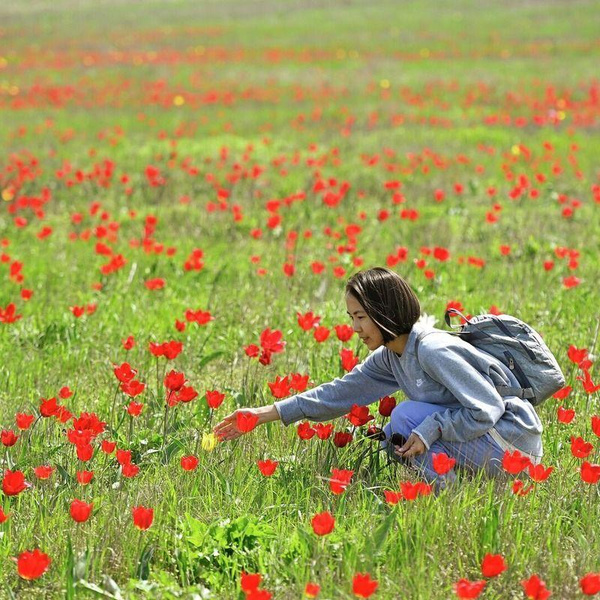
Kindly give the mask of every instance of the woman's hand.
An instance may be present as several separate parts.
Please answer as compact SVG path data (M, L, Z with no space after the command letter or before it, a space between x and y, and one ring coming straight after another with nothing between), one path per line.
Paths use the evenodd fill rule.
M403 458L410 458L422 454L426 452L426 447L420 437L414 433L411 433L404 445L400 447L396 446L395 451L396 454Z
M257 425L274 421L279 419L279 414L274 405L266 406L254 408L244 408L236 410L227 416L213 428L213 432L218 437L220 441L227 441L236 439L244 434L237 426L237 417L238 413L243 413L253 415L258 417Z

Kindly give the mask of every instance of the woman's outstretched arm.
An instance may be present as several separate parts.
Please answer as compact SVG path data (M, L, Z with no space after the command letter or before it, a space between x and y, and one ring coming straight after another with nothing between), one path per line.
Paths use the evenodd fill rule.
M305 418L314 421L325 421L347 414L354 404L364 406L398 390L399 386L391 370L385 353L390 351L384 347L380 347L369 355L365 360L344 376L322 384L317 387L276 402L272 405L256 408L240 409L229 415L213 429L216 435L225 436L221 439L233 439L243 434L236 428L236 412L248 412L257 416L260 424L280 419L285 426Z

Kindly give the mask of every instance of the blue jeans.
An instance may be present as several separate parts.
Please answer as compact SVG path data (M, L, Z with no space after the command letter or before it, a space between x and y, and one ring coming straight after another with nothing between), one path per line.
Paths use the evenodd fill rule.
M425 453L403 461L399 456L394 453L394 445L388 442L393 433L398 433L407 439L413 430L430 414L446 410L443 406L407 400L398 404L391 413L390 422L383 428L387 439L381 443L391 457L414 467L427 482L434 484L436 490L442 489L456 478L455 470L451 469L446 475L438 475L432 465L432 455L442 453L456 459L456 466L471 472L483 471L489 476L503 475L502 462L504 452L488 433L467 442L457 442L438 439Z

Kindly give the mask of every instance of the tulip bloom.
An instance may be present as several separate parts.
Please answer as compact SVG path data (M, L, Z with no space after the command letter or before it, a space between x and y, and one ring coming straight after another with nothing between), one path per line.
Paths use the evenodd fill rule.
M187 471L192 471L196 469L200 460L196 456L191 455L189 456L185 456L181 457L180 463L182 468Z
M207 403L210 408L215 409L219 408L226 395L216 390L210 390L206 392L206 397Z
M78 499L74 499L71 503L70 508L70 514L74 521L79 522L83 522L87 521L90 515L93 508L93 503L87 503L83 501Z
M317 583L308 582L305 587L304 594L307 598L313 599L317 597L320 591L320 587Z
M132 508L132 512L133 520L134 525L141 530L147 530L152 524L153 520L154 512L152 508L148 508L141 506L137 506Z
M35 416L33 415L22 413L17 413L15 417L16 424L18 429L22 431L27 429L31 426L35 419Z
M594 595L600 593L600 573L590 573L581 578L579 583L583 594L588 595Z
M4 523L9 518L10 514L8 513L4 513L4 512L1 506L0 507L0 524Z
M479 597L486 585L486 581L484 580L476 581L472 582L466 579L461 579L456 583L454 585L454 590L458 598L465 599L473 599Z
M527 597L531 600L547 600L551 594L550 590L547 589L544 581L534 574L527 580L523 580L521 584Z
M510 451L505 451L502 461L502 465L504 470L511 474L515 475L519 473L529 466L530 466L531 462L529 458L522 456L518 450L516 450L512 453L508 452Z
M581 480L589 484L597 484L600 480L600 465L592 464L586 461L584 461L581 466L580 471Z
M3 430L0 434L0 441L5 447L9 447L14 446L18 439L20 437L11 430Z
M9 496L13 496L17 495L26 489L30 484L25 481L24 475L21 471L15 470L17 471L6 470L2 483L2 488L5 495Z
M309 440L316 434L316 430L311 426L309 422L301 422L297 427L297 433L300 438L304 440Z
M551 466L546 468L541 464L535 465L529 464L528 471L531 478L532 479L537 482L541 482L546 480L554 469L555 468Z
M236 415L236 423L237 427L241 432L245 433L249 432L254 429L258 422L258 416L252 414L247 412L238 412Z
M94 475L93 471L88 471L85 470L81 471L77 471L76 476L78 483L82 485L86 485L90 483Z
M495 577L499 575L507 569L507 565L502 555L486 554L483 559L481 569L483 576L488 578Z
M327 535L333 531L335 524L335 518L327 511L317 514L312 518L311 523L314 533L320 536Z
M351 479L354 472L353 470L343 470L332 468L332 477L329 481L330 487L332 493L338 495L344 492L349 484Z
M272 475L275 471L279 463L275 461L269 459L264 461L257 461L257 465L259 469L263 476L268 477Z
M263 577L259 574L249 574L242 571L240 579L240 585L243 592L247 594L251 593L257 590Z
M51 560L48 555L42 552L38 549L31 551L26 551L20 554L17 559L17 571L20 577L27 580L32 580L40 577L48 570Z
M43 480L48 479L52 475L55 470L55 468L51 466L47 465L42 465L33 469L35 474L37 478Z
M436 473L440 475L444 475L450 471L454 467L456 463L456 459L448 456L444 452L438 454L434 453L432 455L432 464L434 469Z
M360 598L368 598L376 591L378 586L378 582L372 579L368 573L363 574L357 573L353 578L353 594Z

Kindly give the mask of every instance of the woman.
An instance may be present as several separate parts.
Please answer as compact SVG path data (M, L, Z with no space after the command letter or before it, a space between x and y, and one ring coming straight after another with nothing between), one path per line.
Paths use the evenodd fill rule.
M440 478L433 468L432 455L442 453L454 458L458 466L474 471L481 470L492 476L502 473L501 462L504 452L518 450L536 465L542 456L541 423L532 404L515 396L501 397L496 390L497 385L520 387L510 370L496 359L459 338L419 322L420 306L417 297L403 278L387 268L377 267L356 273L346 284L346 306L355 331L372 352L366 359L343 377L263 407L240 409L258 416L258 424L281 420L285 426L300 420L325 421L347 414L353 404L368 405L401 389L408 399L395 407L385 428L386 440L381 443L391 454L392 446L387 440L403 439L404 443L394 446L392 455L415 466L427 481L436 481L438 489L456 477L453 471ZM222 441L235 439L243 434L236 427L236 410L215 426L214 431Z

